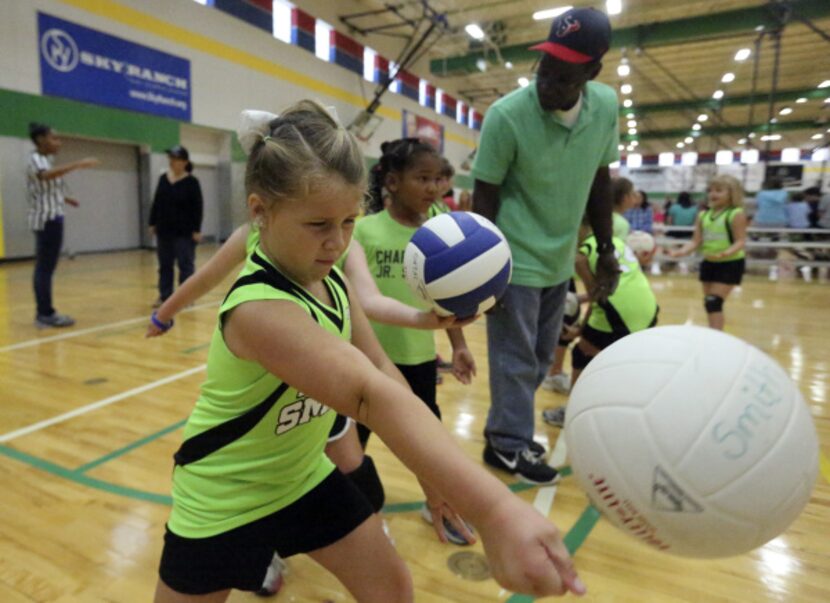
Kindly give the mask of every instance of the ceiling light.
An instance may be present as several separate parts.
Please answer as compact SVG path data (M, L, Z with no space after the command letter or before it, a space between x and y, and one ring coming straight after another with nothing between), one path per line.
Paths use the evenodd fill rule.
M633 87L629 84L623 84L620 89L622 94L627 95L631 94L633 90Z
M641 167L642 163L642 155L637 153L630 153L626 159L626 163L627 167L632 168L636 168Z
M512 70L513 68L513 63L509 61L505 62L505 68L509 70Z
M675 144L678 149L681 149L685 147L685 143L681 142L679 142Z
M697 117L697 121L700 122L704 122L708 120L709 116L706 114L701 114Z
M702 126L698 123L694 123L692 127L692 130L697 131L701 130Z
M517 81L520 86L522 87L526 87L529 85L529 81L527 77L519 77Z
M622 13L622 0L607 0L606 5L606 13L609 15L616 15Z
M768 121L770 122L768 123L774 124L778 123L778 119L775 117L774 117Z
M715 161L717 165L728 165L732 163L733 159L733 152L729 150L720 150L716 152Z
M621 151L624 149L624 145L620 144L618 146L618 150Z
M723 90L716 90L713 94L713 98L719 101L722 97L723 99L724 94Z
M538 21L543 20L550 19L562 14L574 7L570 6L563 6L565 7L560 7L542 10L533 13L533 19Z
M801 97L796 100L796 103L801 104L806 103L808 99L805 97Z
M777 141L781 140L782 136L778 134L774 134L770 135L765 135L761 136L761 141Z
M662 167L668 167L674 165L675 158L675 154L672 152L665 152L659 154L658 159L658 165Z
M792 113L793 111L794 110L790 107L784 107L779 111L779 115L788 115Z
M631 119L627 122L627 126L631 128L633 128L637 126L637 124L636 120L632 119Z
M813 140L819 140L823 138L825 134L819 133L816 134L815 134L810 138Z
M731 72L728 72L722 76L722 80L720 80L724 83L730 83L735 80L735 74Z
M748 48L742 48L735 54L734 60L738 62L743 62L751 56L751 50Z
M625 99L623 103L623 106L626 108L630 108L633 104L633 100L631 99Z
M824 103L826 104L830 103L830 97L828 97L824 99Z
M694 139L691 136L684 138L684 142L687 144L692 144Z
M483 58L478 58L476 61L476 66L480 72L486 72L487 70L487 63L485 59Z
M741 152L740 159L741 163L748 164L754 164L758 163L760 155L759 151L756 149L746 149Z
M753 132L752 132L748 134L748 138L750 138L751 139L756 137L756 134Z
M830 80L823 80L818 86L819 89L827 88L830 87Z
M636 147L639 145L639 141L635 139L630 142L630 146L635 147Z
M744 145L747 143L747 139L746 138L742 138L738 140L738 144L743 145Z
M635 117L635 113L633 112L629 112L626 114L626 118L629 119L634 119Z
M698 154L695 152L686 152L682 154L681 160L681 164L687 166L696 166L698 159Z
M630 73L630 67L628 64L627 59L623 58L620 64L617 69L618 76L623 77L627 77Z
M637 129L632 127L628 129L628 133L629 135L633 135L637 134Z
M470 37L477 40L483 40L485 36L484 32L478 24L473 23L469 24L465 27L465 30Z

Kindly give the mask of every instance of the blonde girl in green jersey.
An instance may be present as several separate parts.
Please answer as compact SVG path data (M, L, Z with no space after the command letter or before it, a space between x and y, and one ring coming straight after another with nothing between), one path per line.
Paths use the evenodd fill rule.
M247 207L260 229L260 239L220 309L208 359L207 379L186 426L173 473L173 506L167 527L155 603L224 602L233 588L256 590L274 549L286 556L304 552L334 574L359 602L412 602L412 580L362 493L335 468L322 451L336 411L368 425L411 470L477 527L495 578L507 589L539 596L585 591L555 526L463 454L439 422L409 390L400 373L385 356L348 281L334 265L348 245L365 188L365 167L356 141L319 106L305 100L270 122L250 154L246 175Z
M724 303L735 286L740 285L745 269L745 252L747 220L743 207L744 190L741 184L736 178L726 175L719 175L710 180L707 193L708 209L697 214L693 236L689 243L668 252L673 258L690 254L700 247L704 258L700 267L700 279L703 287L704 301L709 327L723 331L725 320L723 309Z

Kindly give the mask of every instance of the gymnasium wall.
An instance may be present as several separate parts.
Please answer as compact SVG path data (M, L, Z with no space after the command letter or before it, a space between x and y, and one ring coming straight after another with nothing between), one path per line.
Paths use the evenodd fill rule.
M194 153L194 164L216 172L221 203L217 210L217 237L225 237L244 219L242 178L244 157L233 135L239 112L246 107L276 111L302 98L312 98L334 107L342 123L348 123L369 101L375 86L342 67L322 61L304 49L281 42L267 33L220 11L186 0L13 0L0 2L0 123L0 196L2 223L0 230L0 258L32 256L34 242L26 222L25 166L30 148L26 125L31 121L48 122L66 136L136 145L140 154L142 213L147 211L156 180L167 164L163 150L180 141ZM38 11L191 61L192 118L189 124L162 117L41 95L37 15ZM380 142L402 136L401 111L407 110L441 123L445 133L445 155L458 167L475 147L477 132L405 98L388 91L378 112L384 120L364 149L369 164L379 155ZM456 186L470 188L469 176L460 173ZM70 184L84 173L77 172L67 177Z

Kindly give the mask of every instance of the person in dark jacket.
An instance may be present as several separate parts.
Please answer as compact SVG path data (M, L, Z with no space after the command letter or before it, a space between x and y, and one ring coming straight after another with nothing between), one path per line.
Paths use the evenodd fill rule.
M203 199L199 182L191 173L193 169L187 149L178 145L167 150L169 161L169 168L159 179L152 206L149 223L150 233L157 238L157 251L159 266L159 278L158 282L159 296L153 307L157 307L172 294L174 287L174 263L178 264L180 285L194 272L195 248L201 239L201 225L203 213Z

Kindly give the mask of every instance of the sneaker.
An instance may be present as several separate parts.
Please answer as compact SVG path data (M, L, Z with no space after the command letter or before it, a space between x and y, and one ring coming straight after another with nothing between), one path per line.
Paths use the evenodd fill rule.
M69 316L60 314L56 312L49 316L37 315L35 321L35 326L39 328L45 328L54 327L59 328L71 326L75 324L75 320Z
M559 406L561 407L550 408L543 410L542 415L543 421L549 425L556 427L563 428L565 421L565 406Z
M518 452L514 451L505 451L494 449L488 441L485 447L483 455L484 462L492 467L502 470L517 476L521 481L537 484L552 484L557 482L559 478L558 472L532 453L528 448Z
M546 390L562 394L566 394L569 393L571 385L570 376L566 373L560 373L553 375L549 375L545 377L542 383L542 388Z
M454 544L463 546L471 544L462 534L458 532L456 528L444 517L444 533L448 541ZM433 518L430 510L426 504L424 504L421 509L421 516L425 521L431 525L433 524ZM474 532L472 526L465 522L470 532Z
M268 568L262 585L255 595L262 597L268 597L276 595L282 587L284 582L285 565L279 556L275 551L271 563Z
M528 443L528 448L529 452L539 459L543 461L547 453L546 448L541 444L533 440Z

